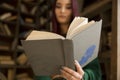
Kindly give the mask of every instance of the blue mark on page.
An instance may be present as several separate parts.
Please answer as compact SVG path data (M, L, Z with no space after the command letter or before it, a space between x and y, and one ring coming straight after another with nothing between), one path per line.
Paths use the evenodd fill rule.
M88 60L93 54L96 47L97 46L93 45L91 46L86 50L85 54L79 62L81 66L82 65L88 61Z

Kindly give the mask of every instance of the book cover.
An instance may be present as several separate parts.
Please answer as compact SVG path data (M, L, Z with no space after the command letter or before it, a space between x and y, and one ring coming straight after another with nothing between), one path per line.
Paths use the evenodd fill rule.
M71 40L67 40L66 38L66 40L56 39L50 39L48 40L34 40L22 41L22 43L28 58L28 62L29 62L32 68L34 73L36 74L34 75L53 75L60 74L60 70L62 66L67 66L73 69L74 69L74 63L73 65L74 61L73 52L72 46L74 45L70 44L73 42Z

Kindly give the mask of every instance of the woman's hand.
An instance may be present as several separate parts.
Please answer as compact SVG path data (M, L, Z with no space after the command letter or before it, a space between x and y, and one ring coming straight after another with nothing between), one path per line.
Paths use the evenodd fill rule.
M82 80L84 73L83 69L82 68L79 64L77 60L75 60L75 66L77 71L75 71L67 67L62 67L61 72L62 76L68 80Z

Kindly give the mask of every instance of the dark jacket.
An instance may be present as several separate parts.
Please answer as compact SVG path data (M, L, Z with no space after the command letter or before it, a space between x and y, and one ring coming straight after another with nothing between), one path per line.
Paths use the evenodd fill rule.
M84 75L84 79L82 80L101 80L101 71L99 63L98 58L97 58L91 62L83 68L85 73ZM52 79L48 76L37 76L36 75L35 80L50 80Z

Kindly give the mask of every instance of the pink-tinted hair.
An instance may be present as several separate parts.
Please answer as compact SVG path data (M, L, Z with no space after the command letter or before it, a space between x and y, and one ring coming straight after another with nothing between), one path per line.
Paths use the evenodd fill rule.
M57 20L56 21L55 11L56 1L58 0L55 0L53 4L53 11L52 24L52 28L53 32L58 33L59 33L59 26ZM76 0L71 0L72 4L72 19L76 16L79 16L78 1ZM73 20L71 20L71 21L72 21Z

